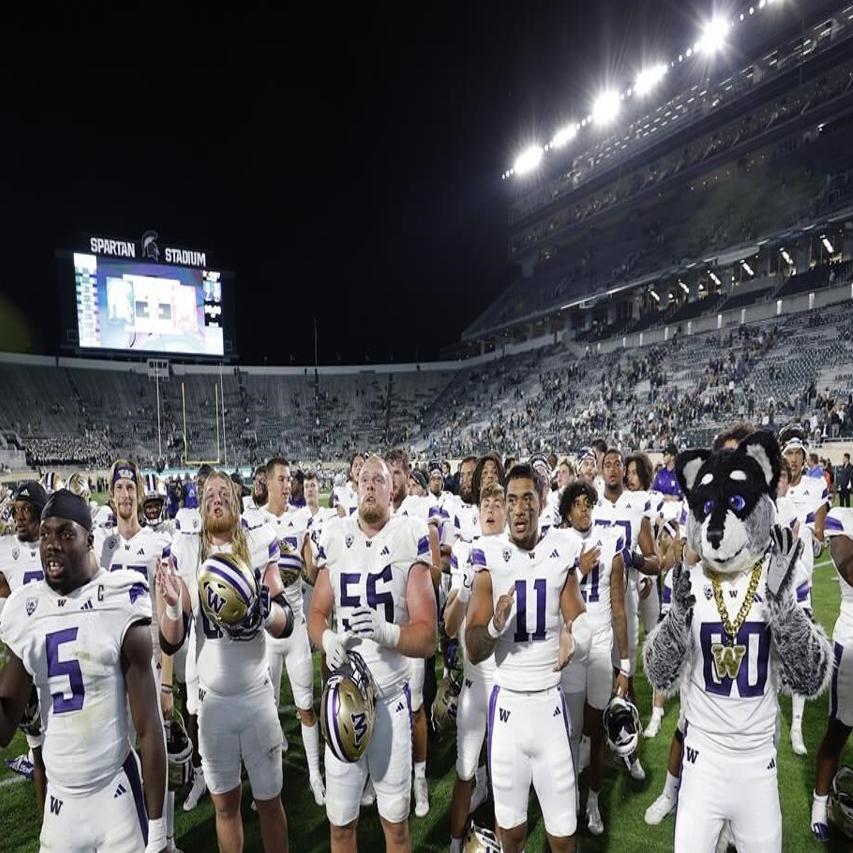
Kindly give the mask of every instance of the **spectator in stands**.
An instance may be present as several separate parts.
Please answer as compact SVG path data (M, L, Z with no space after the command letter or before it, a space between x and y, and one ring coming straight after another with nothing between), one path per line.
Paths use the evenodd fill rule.
M817 453L811 452L809 454L807 476L816 477L824 477L824 466L820 461Z
M678 453L678 449L675 444L671 443L665 447L663 457L664 466L656 475L651 489L663 495L665 501L675 501L682 500L683 495L674 470L676 457Z
M291 496L289 502L290 506L295 507L304 507L306 503L304 495L304 486L305 476L303 471L297 468L293 474L291 480Z
M839 499L839 505L843 507L850 507L850 502L851 486L853 486L853 465L851 465L851 458L849 453L845 453L843 457L843 463L837 468L836 477L836 483Z

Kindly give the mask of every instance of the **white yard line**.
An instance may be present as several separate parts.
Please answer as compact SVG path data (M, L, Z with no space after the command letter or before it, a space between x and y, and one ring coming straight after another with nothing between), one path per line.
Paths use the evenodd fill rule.
M25 777L19 775L15 775L6 779L0 780L0 789L13 785L26 782L27 781Z

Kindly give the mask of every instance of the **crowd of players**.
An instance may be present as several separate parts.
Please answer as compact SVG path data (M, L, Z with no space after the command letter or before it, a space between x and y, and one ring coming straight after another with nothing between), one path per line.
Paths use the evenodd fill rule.
M277 456L255 471L250 493L234 478L208 467L172 488L126 459L114 462L108 479L109 505L93 503L86 474L21 482L1 507L8 530L0 541L0 633L7 659L0 677L0 744L7 745L20 722L31 750L14 767L32 777L42 818L41 849L174 852L174 790L187 790L183 808L190 812L207 792L214 803L218 844L225 853L242 850L241 769L247 774L266 852L288 850L278 698L285 670L300 721L311 791L318 807L326 806L332 851L356 851L360 809L375 802L389 852L410 850L409 815L424 817L430 809L426 766L430 740L455 729L458 761L448 824L450 852L524 850L530 786L536 792L551 850L574 850L579 814L591 835L604 833L599 799L608 746L634 779L643 779L640 714L633 700L638 642L671 607L674 571L698 559L685 542L689 512L675 469L677 447L669 446L657 471L644 453L625 454L602 440L572 456L540 455L521 461L490 454L463 458L454 477L442 461L414 467L403 450L351 456L346 482L335 487L329 506L320 506L320 480ZM813 564L828 539L842 586L830 720L818 757L811 830L822 840L829 836L827 805L842 749L853 725L853 667L844 653L853 640L853 518L849 509L829 509L827 483L808 474L806 435L795 427L780 437L784 459L776 503L778 520L805 542L796 577L796 601L809 609ZM671 748L665 788L646 812L647 823L658 824L677 808L686 720L683 713ZM790 739L795 753L806 754L801 725L806 700L795 696ZM715 439L715 451L737 446L753 429L743 422ZM495 832L471 824L471 815L492 793ZM658 735L666 697L656 694L644 736ZM833 816L842 830L853 831L853 813L837 798ZM746 703L777 689L770 679L761 691L737 689L731 701ZM727 842L724 834L696 842L695 851ZM587 801L581 802L578 775L587 769ZM321 654L322 690L315 683L314 654Z

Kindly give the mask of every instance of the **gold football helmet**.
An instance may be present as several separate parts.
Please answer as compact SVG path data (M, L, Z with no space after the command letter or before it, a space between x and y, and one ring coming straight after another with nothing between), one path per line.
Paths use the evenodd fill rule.
M371 740L375 722L375 691L372 677L360 654L349 650L347 662L332 674L324 688L321 705L321 728L325 739L332 753L341 761L349 763L358 761L365 752Z
M198 593L202 609L207 618L214 624L226 630L241 623L256 611L259 594L258 584L253 571L241 560L233 554L219 553L210 555L201 566L198 575Z
M91 497L91 492L88 479L84 473L76 472L70 476L66 487L72 492L88 502Z
M40 481L48 495L65 487L65 484L59 473L55 471L49 471L44 473Z
M853 769L849 766L843 766L837 772L832 782L828 798L827 808L828 818L838 831L849 839L853 839Z
M478 827L472 823L463 843L463 853L501 853L501 846L494 832L486 828Z
M451 670L438 683L432 709L432 720L435 731L441 735L455 727L458 705L458 698L461 688L461 679L457 671Z

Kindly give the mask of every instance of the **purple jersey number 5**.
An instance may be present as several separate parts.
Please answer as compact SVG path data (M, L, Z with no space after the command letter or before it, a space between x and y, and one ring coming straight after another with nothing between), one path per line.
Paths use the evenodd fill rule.
M62 690L52 693L53 705L53 713L58 714L73 712L82 709L84 701L85 691L80 663L75 659L64 661L59 660L60 646L65 643L72 642L77 639L78 627L73 627L46 634L47 668L49 678L68 676L71 694L67 699L65 695L66 691Z

